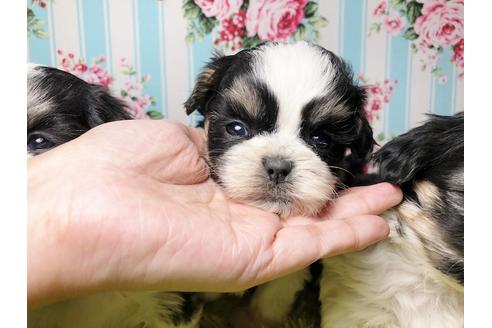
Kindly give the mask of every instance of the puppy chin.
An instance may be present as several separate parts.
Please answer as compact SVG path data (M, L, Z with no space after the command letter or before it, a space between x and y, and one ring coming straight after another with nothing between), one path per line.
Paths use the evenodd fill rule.
M299 139L294 137L275 135L260 135L231 147L219 160L216 171L220 183L230 197L239 201L250 204L270 212L276 213L283 217L291 215L316 215L323 209L327 202L335 198L335 185L337 180L328 167L316 154ZM293 166L292 171L288 174L283 182L277 184L270 182L263 163L263 159L268 157L281 158L292 162Z

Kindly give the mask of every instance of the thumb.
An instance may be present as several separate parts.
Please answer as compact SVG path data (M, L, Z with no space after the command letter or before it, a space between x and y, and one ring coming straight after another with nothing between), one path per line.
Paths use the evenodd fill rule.
M336 220L330 220L304 225L293 225L285 227L278 232L276 238L274 246L273 257L265 271L265 275L272 277L276 277L305 267L317 260L324 257L329 257L348 252L361 250L387 237L389 233L389 226L381 217L373 215L363 215L346 219Z

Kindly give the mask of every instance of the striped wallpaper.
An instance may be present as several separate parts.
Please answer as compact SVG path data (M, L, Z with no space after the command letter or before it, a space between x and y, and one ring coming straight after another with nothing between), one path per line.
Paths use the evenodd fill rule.
M146 86L146 93L156 97L155 108L167 117L191 124L193 120L185 115L182 105L191 90L196 76L205 62L209 59L213 46L212 35L207 35L202 41L189 45L185 42L187 21L183 16L181 8L182 2L177 0L55 0L44 9L37 6L32 7L36 16L45 22L48 39L28 37L28 57L30 62L58 66L57 49L73 53L89 61L103 54L107 56L107 69L115 78L115 86L124 82L118 67L118 60L123 57L141 74L148 73L152 77ZM411 53L410 42L401 36L392 36L387 33L369 33L372 22L372 10L381 0L319 0L319 14L327 18L328 24L319 31L319 44L347 59L352 65L356 73L361 73L371 81L397 80L391 100L379 114L379 118L372 122L377 134L384 133L387 137L401 133L422 121L425 113L450 114L463 110L463 79L459 77L455 66L450 62L452 49L445 49L438 63L448 79L443 85L428 71L422 71L418 57Z

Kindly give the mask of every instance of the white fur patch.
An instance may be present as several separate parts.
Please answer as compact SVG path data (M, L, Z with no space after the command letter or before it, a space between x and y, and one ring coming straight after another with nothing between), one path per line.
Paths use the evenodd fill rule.
M32 312L28 316L28 327L45 328L59 327L82 328L112 328L126 327L187 328L195 327L201 315L201 310L188 324L172 325L172 313L181 306L183 299L179 294L171 293L160 293L158 298L155 292L110 292L97 294L57 303Z
M279 324L283 322L291 309L294 302L296 293L303 289L306 282L310 278L309 269L305 269L259 286L256 289L252 299L251 306L257 315L271 325L275 323Z
M217 168L217 173L221 180L226 193L231 197L257 206L265 210L285 215L292 213L315 214L334 196L334 191L335 178L331 173L327 165L309 148L296 136L286 136L279 133L257 136L232 147L222 156L222 162ZM289 187L283 188L280 197L281 201L275 201L273 192L266 187L268 179L261 160L266 157L279 157L292 161L294 166L286 181Z
M260 80L264 81L279 101L279 111L277 121L277 128L283 133L290 135L298 135L301 122L301 113L303 106L316 97L327 93L326 88L334 78L329 57L322 54L321 50L306 42L302 41L291 44L273 44L265 46L256 58L254 66L255 76Z
M421 209L407 201L398 207L385 213L384 217L390 225L390 236L385 240L363 251L338 256L323 260L323 274L320 284L320 298L322 305L322 328L343 327L432 327L441 328L463 327L464 314L463 287L435 268L431 262L419 236L422 230L411 222L426 221ZM398 234L397 229L403 229L402 235ZM429 237L435 239L440 238L435 235Z
M32 117L44 114L52 108L52 105L50 99L47 99L46 95L41 92L32 82L32 79L42 75L42 72L36 68L43 66L37 64L29 63L27 66L27 105L28 125L29 128L29 118Z

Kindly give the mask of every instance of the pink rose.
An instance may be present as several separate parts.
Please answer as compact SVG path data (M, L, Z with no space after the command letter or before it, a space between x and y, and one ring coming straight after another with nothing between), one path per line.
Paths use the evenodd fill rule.
M384 14L386 10L386 0L382 0L373 11L373 16L378 17Z
M404 22L401 16L394 12L391 13L387 15L386 15L384 19L383 24L387 32L392 35L397 35L403 31L405 27Z
M463 38L464 32L464 23L463 19L464 11L464 0L434 0L425 2L422 11L422 15L418 17L414 25L414 28L419 37L425 44L437 47L455 44Z
M246 27L249 37L256 35L263 41L285 40L293 34L304 17L304 8L309 0L252 0L249 4L246 19Z
M225 18L229 18L233 14L238 12L243 3L243 0L193 0L201 9L203 13L206 17L216 17L220 20Z
M454 53L452 58L452 62L454 62L458 67L463 68L464 68L464 39L461 39L458 43L453 46L453 49Z

